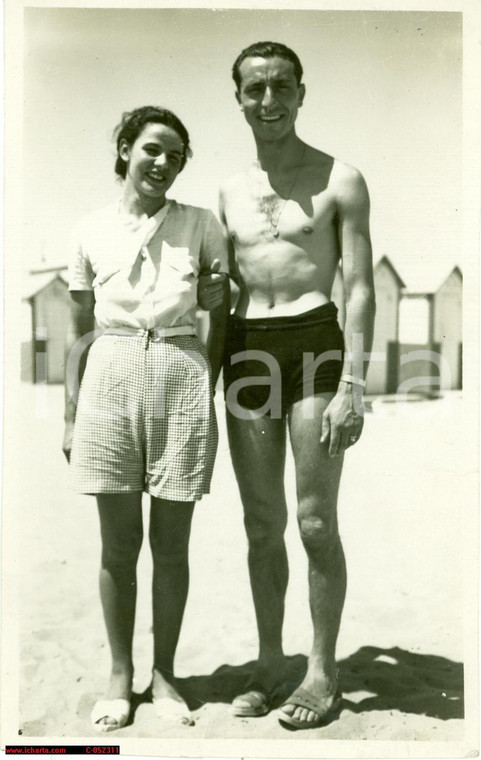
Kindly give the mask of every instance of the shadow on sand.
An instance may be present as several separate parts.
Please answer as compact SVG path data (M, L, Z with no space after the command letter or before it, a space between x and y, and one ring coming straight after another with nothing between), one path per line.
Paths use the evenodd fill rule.
M464 718L463 681L463 664L438 656L408 652L399 648L385 649L366 646L344 660L338 662L340 684L343 691L343 708L358 713L369 711L394 710L437 718L443 720ZM191 710L196 710L205 703L229 703L244 690L255 663L249 662L239 666L222 665L210 675L194 676L178 680L178 687L188 703ZM303 679L307 665L307 658L301 654L286 658L286 679L272 699L272 707L278 707ZM139 704L150 699L149 689L142 694L134 695L133 713ZM349 700L349 694L356 694L356 700Z

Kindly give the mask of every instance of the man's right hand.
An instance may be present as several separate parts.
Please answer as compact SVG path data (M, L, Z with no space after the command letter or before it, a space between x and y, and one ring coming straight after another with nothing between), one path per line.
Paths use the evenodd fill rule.
M223 301L224 293L223 283L227 275L219 272L221 264L219 259L214 259L209 270L201 271L198 279L197 296L198 304L203 310L210 311L221 305Z
M63 452L68 462L70 462L70 456L72 444L74 425L74 421L70 422L66 422L62 447Z

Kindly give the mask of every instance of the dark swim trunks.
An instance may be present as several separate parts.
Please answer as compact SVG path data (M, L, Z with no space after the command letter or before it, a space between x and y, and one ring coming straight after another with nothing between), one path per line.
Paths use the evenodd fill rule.
M338 309L332 301L305 313L293 316L262 319L245 319L235 316L230 316L224 364L224 384L227 407L235 415L238 404L240 408L262 411L262 416L282 417L296 401L323 392L336 392L340 380L344 350L344 338L337 320ZM247 357L238 356L242 352L248 352Z

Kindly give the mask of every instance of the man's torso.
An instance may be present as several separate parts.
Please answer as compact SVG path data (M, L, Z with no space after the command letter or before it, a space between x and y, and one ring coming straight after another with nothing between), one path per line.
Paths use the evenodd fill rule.
M223 194L225 218L229 235L235 251L236 266L239 274L240 295L236 310L237 315L253 318L285 316L302 313L328 302L340 256L337 207L337 189L339 164L330 157L311 148L307 148L301 164L284 177L269 176L257 166L252 167L245 173L237 175L226 184ZM271 187L279 188L278 196Z

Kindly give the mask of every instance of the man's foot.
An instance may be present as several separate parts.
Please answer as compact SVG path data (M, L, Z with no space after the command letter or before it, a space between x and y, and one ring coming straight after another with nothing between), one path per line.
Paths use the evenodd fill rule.
M270 699L282 682L285 668L285 662L283 657L274 661L268 665L262 665L258 664L248 681L246 687L246 691L234 699L230 708L230 713L237 717L259 717L264 715L270 711Z
M342 700L342 693L339 687L334 694L328 694L316 695L300 686L293 693L278 710L278 719L281 724L288 728L303 729L316 728L329 723L339 710Z
M157 716L164 719L172 719L179 721L185 725L194 725L194 721L187 705L174 686L172 682L169 681L154 668L151 688L153 705Z
M262 690L253 688L238 696L234 699L230 708L231 714L237 717L259 717L265 715L269 710L267 695Z

